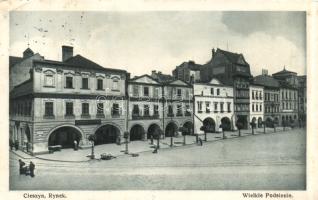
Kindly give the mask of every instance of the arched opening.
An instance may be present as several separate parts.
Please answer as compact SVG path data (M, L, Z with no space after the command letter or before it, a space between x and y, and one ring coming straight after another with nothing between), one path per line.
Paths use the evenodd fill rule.
M114 143L116 142L117 138L120 134L120 130L115 126L110 124L106 124L98 128L95 133L96 137L95 145L105 144Z
M183 127L187 129L187 130L186 134L189 135L191 135L193 131L192 132L193 127L193 123L189 121L185 123L184 122Z
M258 128L261 128L262 126L262 118L260 116L258 119Z
M266 127L273 127L273 122L272 118L267 117L269 118L266 119Z
M82 137L82 136L80 132L76 128L68 126L64 126L57 129L52 132L49 137L48 144L50 146L61 145L63 149L64 148L73 148L74 146L74 141L76 140L78 145Z
M173 122L170 122L166 127L165 132L165 136L168 137L174 137L178 129L177 125Z
M145 133L144 129L141 125L137 124L133 126L130 130L130 141L133 141L140 140L144 139L145 135Z
M231 122L229 118L228 117L224 117L221 119L221 123L223 126L223 130L226 131L230 131L231 129Z
M274 120L275 125L277 126L279 124L279 120L278 117L275 117Z
M242 128L245 129L249 128L248 127L248 123L247 116L243 115L239 115L237 116L238 118L237 122L242 124Z
M214 119L213 119L209 117L203 120L203 126L207 129L205 129L207 133L211 133L215 132L215 123Z
M161 128L160 127L160 126L156 124L151 124L148 129L147 134L147 138L150 139L151 139L151 136L154 136L155 131Z

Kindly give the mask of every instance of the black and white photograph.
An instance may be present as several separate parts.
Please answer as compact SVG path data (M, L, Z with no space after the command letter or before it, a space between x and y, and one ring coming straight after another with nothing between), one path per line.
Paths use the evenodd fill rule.
M304 10L166 10L60 10L12 10L8 12L8 66L2 66L8 69L8 109L1 109L8 114L8 132L3 132L8 141L5 150L8 155L8 192L23 192L22 199L66 199L67 195L58 191L203 191L242 191L239 197L243 199L297 199L287 191L302 192L308 190L308 133L314 130L308 126L307 100L311 94L307 91L308 72L308 12ZM35 191L49 191L40 194Z

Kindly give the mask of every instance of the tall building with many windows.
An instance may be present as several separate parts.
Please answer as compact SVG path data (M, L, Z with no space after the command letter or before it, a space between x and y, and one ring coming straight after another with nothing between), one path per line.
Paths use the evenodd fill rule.
M184 82L192 84L196 82L201 81L201 73L202 65L198 64L191 60L187 62L184 62L175 68L172 73L174 78L184 81Z
M221 130L220 126L222 123L225 124L225 130L236 130L235 123L234 105L233 94L233 87L224 85L217 79L213 79L208 83L196 83L193 85L194 91L194 104L195 110L194 114L195 133L202 133L201 128L203 126L208 128L206 132L220 132Z
M252 76L250 72L250 66L245 59L243 55L227 51L222 50L218 48L216 51L212 48L212 58L202 67L201 76L203 82L211 81L211 78L216 78L223 81L225 85L233 86L234 90L234 109L236 117L236 120L243 124L243 126L246 130L249 126L250 116L250 111L249 107L250 103L249 90L249 85L252 80Z
M23 150L34 154L45 153L53 146L72 147L75 140L81 148L88 144L88 135L95 134L97 138L96 145L101 144L118 142L127 129L126 124L126 114L124 109L126 104L126 86L127 72L123 70L105 68L79 55L73 56L73 48L68 46L62 46L62 61L56 61L41 59L30 60L27 64L15 63L11 70L18 70L14 68L28 68L30 75L27 80L14 86L10 93L10 138L19 144L19 148Z
M280 119L279 121L280 115L280 104L279 99L280 89L280 85L278 81L271 76L267 75L267 71L263 71L263 74L258 76L254 77L254 84L263 86L264 88L264 120L267 125L268 126L272 126L273 122L280 123Z

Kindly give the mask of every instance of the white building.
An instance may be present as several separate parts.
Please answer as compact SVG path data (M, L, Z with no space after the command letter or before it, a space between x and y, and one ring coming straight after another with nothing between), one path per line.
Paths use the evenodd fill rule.
M233 87L224 85L217 79L213 79L208 83L195 83L193 87L194 87L194 114L195 112L194 121L194 127L195 133L204 133L199 129L204 125L210 127L208 132L220 132L221 130L220 126L222 122L226 125L226 130L236 130L235 123L234 109L233 96Z
M254 121L257 125L257 127L262 127L262 122L264 119L264 87L259 85L255 85L251 84L249 88L250 98L250 122Z

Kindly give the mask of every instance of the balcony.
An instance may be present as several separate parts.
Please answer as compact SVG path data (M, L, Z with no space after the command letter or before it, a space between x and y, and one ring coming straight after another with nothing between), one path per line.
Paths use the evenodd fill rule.
M182 112L178 113L175 115L178 117L184 116L182 114Z
M174 117L174 113L168 113L167 116L170 117Z
M44 115L43 118L46 119L55 119L55 116L53 115Z
M112 118L119 118L120 116L121 115L117 112L114 112L111 114Z
M140 115L132 115L132 119L135 120L146 120L155 119L159 119L159 115L158 114L156 115L151 115L153 116L147 115L142 116Z
M191 116L191 112L186 111L184 114L186 116Z

